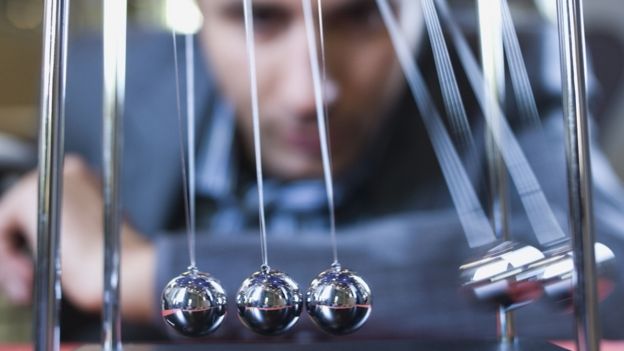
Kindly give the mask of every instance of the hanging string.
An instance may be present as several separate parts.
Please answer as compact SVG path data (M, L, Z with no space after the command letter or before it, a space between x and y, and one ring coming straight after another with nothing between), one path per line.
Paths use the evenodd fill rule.
M249 70L251 95L254 144L257 182L259 203L259 216L261 236L261 244L262 266L263 270L267 271L270 269L268 263L266 223L265 219L264 206L263 178L261 152L260 132L259 111L256 70L255 51L253 20L252 0L243 0L244 8L244 17L247 51Z
M421 3L428 35L431 44L445 109L449 118L452 131L457 141L460 149L467 150L465 166L469 175L477 174L477 168L480 166L478 160L481 156L475 144L466 112L451 61L448 49L445 44L444 35L438 18L435 12L435 6L431 0L422 0ZM485 179L481 178L480 181L482 186L486 186Z
M326 106L324 103L321 75L319 65L318 52L316 40L316 32L312 8L310 0L302 0L304 19L306 30L309 53L313 82L320 142L324 177L329 210L330 222L330 233L332 241L333 255L333 266L339 268L340 266L338 259L335 224L334 191L333 186L332 171L327 131L326 114Z
M418 107L422 119L431 141L435 153L437 157L463 229L470 247L477 247L497 241L493 231L465 170L462 165L456 150L428 91L422 75L409 48L407 41L400 30L391 8L387 0L377 0L377 3L393 44L407 81Z
M327 137L329 151L331 148L331 137L329 121L328 100L326 89L328 86L326 61L325 49L324 28L324 23L322 5L322 0L317 0L317 7L319 30L319 37L321 57L322 83L323 82L322 86L324 87L323 92L323 97L325 116L326 125L328 138ZM330 164L332 164L332 156L329 152Z
M562 240L566 237L550 207L536 177L531 168L501 109L496 99L490 92L483 89L483 78L473 55L466 41L456 24L451 18L450 11L445 0L436 0L441 13L447 23L462 65L466 73L471 86L483 111L488 111L488 106L494 106L494 113L485 113L484 117L488 126L492 132L493 138L500 151L515 185L528 218L538 240L542 245L551 244Z
M176 33L174 29L172 29L173 52L174 62L175 87L176 95L176 108L179 125L179 146L181 162L182 173L183 193L185 213L185 219L186 223L189 254L189 270L193 271L197 269L195 260L194 243L194 238L191 233L194 232L191 226L190 200L189 189L189 182L187 177L186 160L183 133L184 124L182 115L179 72L178 54Z
M499 0L501 2L503 33L503 40L505 52L510 69L510 73L515 96L521 113L520 114L524 119L525 123L537 127L541 126L540 118L532 89L530 83L525 63L521 51L518 37L513 24L513 21L507 0Z
M188 242L190 262L192 267L196 267L196 193L195 150L195 93L194 70L194 43L192 34L185 34L186 79L187 115L187 151L188 159L189 213L189 231Z
M448 50L445 44L440 22L435 14L435 9L432 0L421 0L422 7L426 25L436 64L436 68L446 110L450 118L454 133L460 141L460 145L471 150L476 149L468 120L462 100L457 82L452 66Z

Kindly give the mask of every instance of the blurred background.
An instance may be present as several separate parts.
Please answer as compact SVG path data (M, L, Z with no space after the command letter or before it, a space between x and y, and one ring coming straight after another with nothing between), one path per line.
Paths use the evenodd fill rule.
M43 0L0 0L0 194L24 172L33 168L36 162L36 147L42 41L42 22ZM155 30L174 27L181 32L196 32L199 28L203 20L193 0L128 0L129 24ZM12 306L0 295L0 343L24 342L31 339L32 321L30 308ZM101 32L102 20L102 0L79 0L71 1L70 16L70 39L86 32Z
M18 175L33 167L36 161L36 146L38 103L39 96L43 1L39 0L0 0L0 193L16 179ZM624 81L623 77L624 53L624 10L620 0L592 0L584 2L588 45L592 55L597 77L601 85L602 98L596 117L601 130L600 142L620 177L624 178L624 147L624 105ZM193 0L129 0L129 13L131 25L153 29L174 28L182 32L194 32L199 28L202 20ZM0 297L0 342L17 342L29 340L31 324L29 308L11 307ZM101 0L78 0L71 3L70 37L89 31L99 31L101 26ZM513 0L509 2L518 8L533 5L530 0ZM548 5L554 4L556 0L536 0Z

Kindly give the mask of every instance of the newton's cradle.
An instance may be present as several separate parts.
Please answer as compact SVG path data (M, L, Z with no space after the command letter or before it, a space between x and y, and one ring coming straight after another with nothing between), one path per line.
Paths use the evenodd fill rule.
M195 177L184 176L190 265L163 288L161 314L165 323L184 336L207 336L204 344L122 345L118 286L120 239L119 189L122 115L125 72L126 0L104 1L104 130L105 272L102 345L79 348L83 350L196 350L328 350L332 349L351 350L559 350L549 343L516 338L511 321L513 309L529 304L541 293L555 305L575 308L579 350L598 350L596 279L607 279L615 258L611 249L593 239L590 186L589 155L587 140L587 110L585 86L585 51L581 0L557 0L568 155L567 161L571 227L569 236L560 228L498 102L497 73L504 48L519 105L525 108L527 121L539 119L507 1L478 0L480 19L488 12L498 20L480 24L482 64L477 63L445 0L423 0L419 1L432 48L448 117L457 128L448 132L412 54L411 47L388 0L375 0L437 157L469 246L475 250L475 259L459 267L462 291L476 303L497 309L500 335L498 340L475 341L441 340L370 340L319 342L293 342L223 343L208 336L225 320L228 296L216 277L200 270L195 261ZM236 295L237 310L228 314L238 316L243 326L261 335L279 335L291 329L305 312L321 330L334 335L356 333L374 311L374 295L364 277L345 267L338 260L333 207L333 184L323 91L325 71L322 23L322 0L301 0L312 72L334 259L307 287L302 287L287 274L269 266L264 214L260 132L253 26L253 0L243 0L253 116L262 259L259 269L243 281ZM58 350L59 334L58 310L60 277L55 267L60 260L59 251L60 185L62 181L63 121L69 0L45 0L39 178L38 243L35 350ZM498 224L486 216L453 141L457 140L469 149L473 143L442 27L448 33L482 111L493 146L487 167L499 177L509 172L541 248L512 242ZM194 118L191 107L187 112L188 150L183 172L194 174ZM186 77L193 77L193 39L186 35ZM505 191L493 183L491 194L505 204ZM192 85L187 94L195 94ZM493 210L506 215L499 207Z

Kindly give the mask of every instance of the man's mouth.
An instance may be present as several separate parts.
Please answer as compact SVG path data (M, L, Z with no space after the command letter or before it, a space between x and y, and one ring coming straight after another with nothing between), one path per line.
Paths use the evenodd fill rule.
M287 146L291 147L300 152L308 154L316 155L320 155L321 151L319 134L317 130L308 130L306 131L291 131L287 132L285 139Z

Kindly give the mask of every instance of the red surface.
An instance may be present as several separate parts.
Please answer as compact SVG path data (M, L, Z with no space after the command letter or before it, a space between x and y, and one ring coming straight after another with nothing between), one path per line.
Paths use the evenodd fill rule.
M624 341L603 341L601 344L601 351L624 351ZM552 342L559 346L565 348L569 350L575 351L576 347L574 346L574 342L568 341L556 341Z
M33 346L29 344L3 344L1 345L0 346L0 351L31 351L33 350ZM71 351L76 349L79 345L75 344L65 344L61 346L61 351Z

